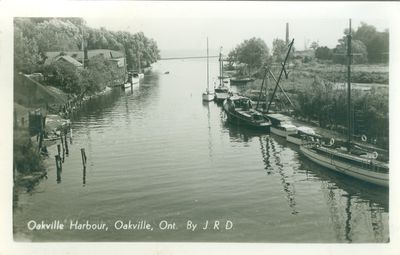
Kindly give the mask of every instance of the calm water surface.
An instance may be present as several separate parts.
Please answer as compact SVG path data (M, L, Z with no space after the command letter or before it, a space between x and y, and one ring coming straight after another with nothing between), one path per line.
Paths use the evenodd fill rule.
M388 216L388 191L353 180L319 167L301 156L297 147L278 137L227 124L222 108L214 103L204 104L200 99L206 85L206 62L202 60L175 60L159 62L136 89L124 91L117 89L105 96L92 100L73 120L73 144L69 146L70 154L64 161L61 183L57 183L54 159L54 147L50 149L52 154L48 162L48 179L41 182L33 192L19 194L17 206L14 210L14 236L16 240L51 241L186 241L239 242L385 242L389 241ZM70 227L70 221L108 224L108 231L74 230L29 230L26 225L31 220L48 223L56 219ZM118 220L135 223L142 220L151 225L154 230L116 230L113 224ZM82 168L80 149L85 147L88 159L88 166L85 173ZM217 77L218 61L211 60L211 77ZM166 230L159 229L159 222L167 221L174 229ZM188 220L199 225L195 231L186 230ZM220 222L220 230L210 229L215 220ZM225 229L227 221L233 223L232 229ZM210 222L207 230L202 230L206 222Z

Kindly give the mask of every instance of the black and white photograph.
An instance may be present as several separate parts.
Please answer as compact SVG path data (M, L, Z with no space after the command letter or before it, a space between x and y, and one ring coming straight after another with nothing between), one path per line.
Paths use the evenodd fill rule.
M188 1L46 1L13 3L4 1L1 10L0 46L1 82L5 92L1 97L4 116L1 141L2 189L2 208L6 212L1 219L3 239L7 241L0 249L0 254L47 254L57 247L55 254L88 254L87 246L98 248L96 253L124 252L131 254L259 254L292 252L325 254L353 252L395 254L399 233L396 144L398 62L399 28L397 24L400 7L398 2L348 2Z

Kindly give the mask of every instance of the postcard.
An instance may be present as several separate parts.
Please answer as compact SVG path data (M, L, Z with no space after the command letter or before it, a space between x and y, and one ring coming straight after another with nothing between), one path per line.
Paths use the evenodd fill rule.
M19 2L3 1L0 36L2 82L5 86L2 101L4 115L1 159L3 172L2 223L2 254L74 253L78 254L114 252L148 254L264 254L353 252L394 254L399 235L396 168L398 73L398 3L358 2L249 2L57 1Z

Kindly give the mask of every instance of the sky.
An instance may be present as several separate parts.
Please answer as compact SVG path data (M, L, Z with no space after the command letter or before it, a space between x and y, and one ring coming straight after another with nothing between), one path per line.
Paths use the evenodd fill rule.
M390 27L390 16L385 5L367 2L357 3L332 2L318 3L299 3L293 2L285 4L266 2L136 2L124 4L116 4L108 7L107 14L83 16L89 26L94 27L104 27L111 30L123 30L133 32L142 31L148 37L155 39L161 51L171 51L201 49L206 47L206 37L208 37L211 51L217 51L222 45L224 54L228 52L241 42L252 37L258 37L264 40L271 49L273 39L278 38L285 39L285 27L288 22L290 39L295 38L295 49L302 50L313 41L317 41L322 46L335 47L339 38L343 36L344 29L348 27L349 18L352 18L353 28L357 28L361 22L373 25L380 31Z

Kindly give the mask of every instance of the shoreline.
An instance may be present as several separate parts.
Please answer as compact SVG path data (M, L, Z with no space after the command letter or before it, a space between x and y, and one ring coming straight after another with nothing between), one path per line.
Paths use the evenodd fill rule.
M69 100L65 105L59 107L65 110L55 114L49 114L48 110L45 113L46 118L51 117L52 121L45 126L44 131L51 135L58 134L56 139L43 140L43 146L45 152L44 154L41 148L37 156L44 166L44 169L35 169L25 172L18 172L14 166L13 173L13 207L16 207L18 201L17 196L22 192L31 192L43 179L47 179L48 167L50 160L48 153L49 150L58 144L69 143L66 139L68 132L71 132L71 123L70 119L71 115L77 112L88 102L92 99L105 95L106 95L120 86L112 88L107 87L103 90L92 95L88 95L76 100L72 104ZM29 135L31 147L37 149L40 143L39 139L39 135ZM14 128L14 136L27 131L29 132L29 126L18 126ZM65 141L61 142L63 135ZM65 150L64 146L61 150ZM45 162L49 161L47 165Z

